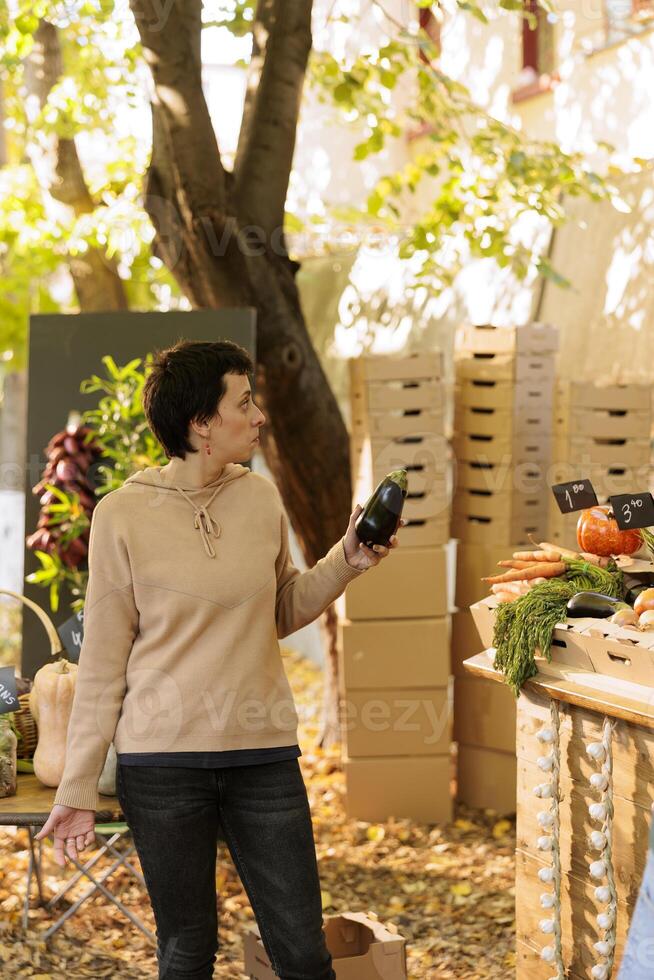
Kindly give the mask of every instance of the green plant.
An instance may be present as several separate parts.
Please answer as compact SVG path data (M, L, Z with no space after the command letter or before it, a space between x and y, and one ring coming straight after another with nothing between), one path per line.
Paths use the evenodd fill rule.
M102 392L97 407L82 413L81 421L90 428L106 462L98 466L100 481L94 490L97 498L121 486L131 473L148 466L163 465L166 461L165 453L150 431L143 411L142 393L148 369L152 362L152 354L148 353L142 370L143 359L136 358L120 368L109 354L101 358L106 370L106 378L95 374L81 382L80 391L85 394ZM75 614L83 608L88 578L86 562L77 567L67 566L56 549L50 554L38 549L34 551L42 566L26 577L26 581L49 589L51 611L58 612L61 591L64 586L72 597L70 608ZM84 533L90 523L80 503L79 494L66 492L47 484L59 501L49 505L53 522L67 524L67 530L60 540L63 546Z

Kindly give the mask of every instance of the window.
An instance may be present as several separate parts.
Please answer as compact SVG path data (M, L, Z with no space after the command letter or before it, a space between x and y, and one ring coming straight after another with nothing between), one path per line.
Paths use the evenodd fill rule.
M522 69L526 77L531 77L534 82L542 75L552 75L554 68L554 25L548 18L547 12L534 0L525 0L525 7L536 17L536 23L533 27L527 18L523 18L522 37Z

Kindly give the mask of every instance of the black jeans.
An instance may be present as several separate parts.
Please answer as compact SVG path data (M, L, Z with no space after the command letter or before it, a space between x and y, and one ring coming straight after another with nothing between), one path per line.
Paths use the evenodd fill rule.
M253 909L262 940L276 975L285 980L336 980L324 934L320 888L309 801L297 758L268 763L211 769L182 767L117 765L117 795L134 840L155 917L160 980L210 980L218 947L218 922L216 884L217 837L220 828Z

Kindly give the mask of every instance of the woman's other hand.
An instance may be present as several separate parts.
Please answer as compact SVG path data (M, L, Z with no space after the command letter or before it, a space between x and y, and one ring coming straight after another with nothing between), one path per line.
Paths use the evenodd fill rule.
M96 814L94 810L80 809L57 804L52 807L50 815L40 831L35 835L35 839L40 840L52 833L54 838L54 851L55 861L63 868L66 863L66 855L78 859L80 853L86 846L91 845L95 842L95 832Z
M351 515L344 541L346 559L349 565L358 569L366 569L378 563L389 554L390 548L380 545L374 545L372 549L359 540L355 528L355 522L364 508L358 503ZM394 534L390 539L390 547L395 548L399 546L398 535ZM407 522L401 518L400 527Z

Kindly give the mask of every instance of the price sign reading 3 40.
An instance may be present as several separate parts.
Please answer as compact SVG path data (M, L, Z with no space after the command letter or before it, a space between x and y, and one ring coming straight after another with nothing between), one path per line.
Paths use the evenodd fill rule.
M650 492L614 495L609 498L615 519L620 529L625 530L654 526L654 499Z

